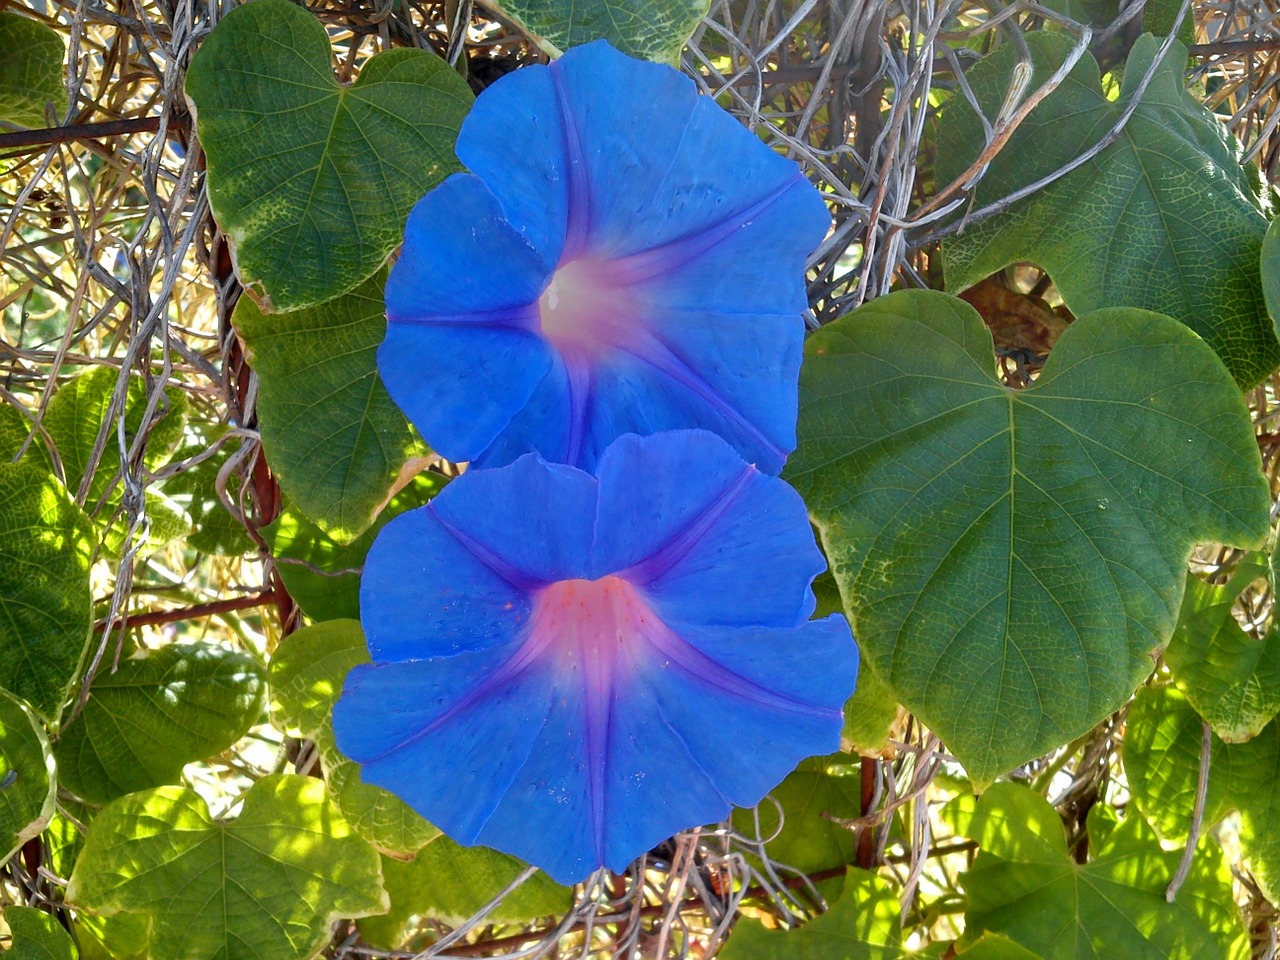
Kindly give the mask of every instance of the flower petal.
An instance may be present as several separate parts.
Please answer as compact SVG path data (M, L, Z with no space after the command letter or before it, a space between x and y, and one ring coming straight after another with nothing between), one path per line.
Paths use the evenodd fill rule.
M608 450L598 466L600 488L595 563L599 573L625 571L625 576L642 588L664 620L690 623L792 627L811 615L815 602L809 584L827 566L814 541L802 498L785 482L747 467L722 440L702 431L680 431L643 438L623 437ZM655 475L655 468L672 471Z
M528 595L468 548L441 523L430 505L396 516L379 532L366 557L360 590L361 616L371 657L376 661L427 659L498 645L513 639L530 613ZM452 500L449 486L435 500Z
M538 333L535 302L549 274L534 251L506 222L495 196L475 177L455 174L422 199L411 212L403 251L385 285L389 328L378 353L378 369L390 395L437 452L454 461L471 460L488 447L516 413L524 407L552 363L552 350Z
M799 316L698 314L665 315L650 322L657 331L632 348L600 363L593 375L594 398L588 432L595 445L582 460L592 465L609 439L629 432L645 434L696 427L709 430L729 441L743 457L771 475L779 472L794 445L798 398L796 386L802 352L803 324Z
M485 90L463 123L456 145L457 156L474 174L486 182L499 201L509 223L526 238L549 272L559 262L565 241L568 203L567 163L559 102L549 69L533 65L506 75ZM518 162L513 162L513 144L518 144Z
M417 322L434 319L446 323L498 323L529 328L535 319L527 310L537 299L551 273L535 249L508 222L498 200L483 181L473 176L455 173L423 197L412 209L407 222L404 247L386 283L387 310L390 323Z
M788 316L800 315L808 306L803 273L808 255L820 243L830 225L830 217L820 194L807 181L797 178L787 182L774 193L699 232L615 262L615 268L626 273L640 286L656 310L718 311L724 313L766 313Z
M546 677L530 674L511 682L501 671L511 649L480 651L437 660L361 665L351 670L332 715L338 749L362 765L362 779L396 793L421 815L460 842L472 844L525 764L551 709L551 693Z
M474 460L504 432L514 416L525 407L554 362L551 349L540 337L525 331L494 326L454 324L399 324L391 324L377 354L379 373L390 395L435 451L455 462Z
M602 41L571 49L550 68L561 97L568 155L582 165L583 190L570 192L570 220L577 219L583 205L590 212L583 233L585 252L598 257L621 257L716 232L724 222L737 228L739 215L793 185L806 188L821 203L816 190L804 181L796 163L775 153L710 98L699 96L692 81L668 67L629 58ZM821 240L830 219L825 214L821 230L786 237L803 258ZM617 98L616 90L628 90L627 98Z
M857 652L846 621L839 614L787 630L763 629L725 631L683 629L681 639L692 648L705 648L708 653L701 670L695 658L679 669L674 658L662 683L653 685L660 717L681 737L689 753L734 806L754 806L805 757L838 749L843 722L842 707L856 674Z
M449 485L427 507L450 532L524 588L533 588L556 580L585 578L592 568L591 547L596 515L597 481L591 475L571 467L546 462L534 455L527 455L502 468L469 471L458 495L446 496L457 484Z

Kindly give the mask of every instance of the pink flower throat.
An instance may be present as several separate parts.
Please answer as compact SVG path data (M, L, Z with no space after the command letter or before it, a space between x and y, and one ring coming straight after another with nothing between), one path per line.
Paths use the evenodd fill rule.
M639 310L634 286L626 281L622 273L607 262L583 258L564 263L556 269L537 303L540 332L563 354L596 358L614 348L625 345L639 320Z

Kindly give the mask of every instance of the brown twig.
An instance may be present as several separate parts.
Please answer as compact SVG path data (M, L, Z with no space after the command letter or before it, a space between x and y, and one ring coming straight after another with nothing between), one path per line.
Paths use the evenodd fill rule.
M168 610L148 612L123 616L110 623L112 629L119 629L125 626L134 627L186 621L203 617L249 609L277 603L277 599L274 589L261 592ZM96 622L94 629L97 634L107 630L108 620Z
M155 132L159 129L162 117L143 117L111 121L70 125L0 134L0 150L33 146L47 146L52 144L86 140L103 139L140 133ZM171 127L180 124L180 116L173 115L168 119Z

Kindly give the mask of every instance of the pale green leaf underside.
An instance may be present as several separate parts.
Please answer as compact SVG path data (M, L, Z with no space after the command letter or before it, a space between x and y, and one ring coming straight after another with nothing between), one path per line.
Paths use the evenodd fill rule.
M570 47L597 39L605 39L621 51L635 57L673 64L678 62L681 51L700 21L709 12L710 0L501 0L491 6L523 27L550 55L557 56Z
M332 73L330 44L323 25L304 8L283 0L255 0L230 12L199 50L186 77L186 92L195 109L201 144L207 155L210 201L219 224L231 240L241 280L275 310L288 310L319 303L351 289L372 274L399 241L410 208L423 194L459 167L453 152L458 129L473 99L463 79L441 59L421 50L400 48L373 56L352 86L339 86Z
M1009 938L1044 960L1075 960L1080 957L1124 957L1136 960L1242 960L1243 930L1231 896L1229 880L1216 848L1200 850L1176 903L1167 903L1164 893L1179 863L1181 851L1163 851L1154 831L1140 816L1131 815L1116 827L1090 816L1090 860L1081 866L1068 854L1061 820L1041 796L1020 785L1001 782L980 798L972 826L982 853L960 879L969 901L965 919L966 941L987 931Z
M333 538L347 542L367 529L407 460L417 449L406 418L393 403L377 373L376 352L385 332L382 272L350 293L318 306L288 313L263 315L249 298L241 298L233 318L261 384L257 408L264 448L282 487L297 507Z
M276 774L262 779L245 794L238 818L214 822L201 798L191 790L171 786L130 794L111 803L96 816L65 893L68 901L80 909L99 914L135 913L150 916L149 956L176 960L297 960L314 956L329 939L331 923L338 917L364 917L387 909L378 854L352 831L315 778Z
M4 909L3 918L12 935L12 947L4 955L7 960L76 960L78 954L71 938L54 915L34 907L10 906Z
M1176 681L1194 707L1224 742L1244 741L1257 734L1280 710L1280 629L1272 628L1260 640L1244 632L1232 614L1233 604L1250 581L1266 574L1265 556L1255 555L1243 559L1230 583L1220 587L1209 586L1190 573L1177 627L1164 657Z
M355 620L335 620L312 625L287 636L278 646L270 665L272 723L284 731L313 738L319 751L330 794L353 829L383 853L402 858L410 856L441 834L439 830L411 809L403 800L387 791L362 781L359 766L337 750L330 723L331 710L341 691L347 673L357 664L369 662L361 625Z
M43 727L29 710L15 698L0 690L0 783L5 784L0 790L0 862L6 861L24 843L42 831L54 812L56 789L50 743Z
M91 618L90 565L94 538L90 523L57 480L40 466L26 463L0 463L0 686L24 699L47 719L57 717L88 638Z
M360 920L361 935L371 944L388 950L402 946L406 924L413 915L433 918L452 926L459 925L500 893L528 867L521 860L485 847L463 847L442 835L432 840L408 862L383 858L385 886L392 904L389 913ZM510 893L487 918L490 923L525 923L537 918L563 914L572 904L571 892L539 871Z
M745 920L738 924L720 956L725 960L904 960L917 954L902 949L898 894L891 885L873 873L851 867L845 875L843 892L825 913L794 931L768 931L755 920Z
M0 121L26 127L41 128L47 126L46 103L53 103L57 123L66 109L67 102L63 76L64 44L59 34L49 27L16 13L2 12L0 16Z
M1133 799L1164 836L1173 839L1185 838L1192 817L1200 764L1202 721L1181 692L1168 688L1140 690L1127 716L1128 726L1122 755ZM1226 744L1214 736L1211 741L1209 784L1203 825L1207 829L1233 810L1241 811L1240 839L1255 878L1271 900L1280 894L1280 795L1275 788L1276 771L1280 769L1280 721L1273 721L1246 743Z
M222 645L200 644L173 644L121 661L114 673L106 663L94 678L91 695L80 715L63 731L57 751L62 784L86 801L100 804L130 792L179 781L184 764L216 754L233 744L260 718L267 694L264 671L256 659Z
M992 218L970 225L943 245L948 289L958 292L1011 263L1030 260L1049 272L1067 304L1077 315L1111 306L1137 307L1165 313L1188 324L1210 343L1242 386L1253 386L1280 363L1280 346L1266 311L1258 271L1259 252L1267 224L1248 174L1242 171L1240 147L1211 114L1182 88L1186 49L1175 43L1121 136L1094 160ZM1113 127L1160 45L1148 34L1136 43L1128 59L1120 101L1109 101L1102 91L1097 64L1087 53L1065 81L1030 114L995 158L975 190L977 207L1000 198L1060 168ZM939 183L961 174L985 146L982 125L963 97L956 96L946 111L938 140ZM994 115L1005 95L1017 50L1009 43L969 72L968 79L988 118ZM1026 38L1036 64L1032 87L1044 81L1065 58L1073 40L1058 32L1037 32Z
M1034 387L1013 392L994 380L993 343L979 316L967 304L944 294L917 290L882 297L811 337L802 371L799 443L786 474L805 497L821 536L868 666L887 682L900 701L940 734L979 785L1083 732L1125 702L1174 628L1188 554L1199 539L1254 546L1267 534L1269 496L1243 400L1223 366L1198 337L1167 317L1136 310L1106 310L1078 319L1064 334Z

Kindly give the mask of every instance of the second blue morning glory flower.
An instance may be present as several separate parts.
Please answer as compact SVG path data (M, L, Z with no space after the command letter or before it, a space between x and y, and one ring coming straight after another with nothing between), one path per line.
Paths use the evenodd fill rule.
M390 394L436 450L450 459L496 467L534 451L548 460L590 468L618 435L697 427L716 432L765 472L776 473L795 444L798 375L803 329L805 259L829 228L827 206L793 163L772 151L675 70L627 57L601 41L572 49L552 65L525 67L500 80L480 96L462 128L456 151L471 173L452 176L421 200L410 215L403 250L386 286L388 331L377 361Z
M839 748L844 702L854 689L858 656L848 625L840 614L813 621L812 579L825 568L800 498L787 484L748 465L721 439L704 431L677 431L645 437L623 436L602 453L595 475L530 454L505 467L467 472L424 507L396 517L382 530L368 554L361 589L361 615L373 663L352 670L333 716L339 748L362 765L363 779L392 791L459 842L486 844L536 864L562 883L578 882L602 864L616 871L679 830L724 819L732 805L753 806L805 757Z

